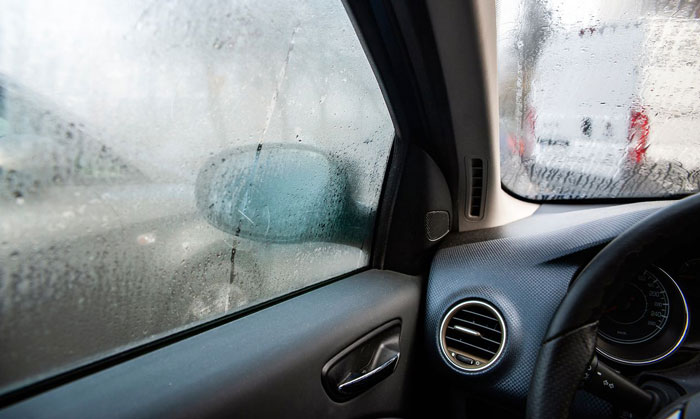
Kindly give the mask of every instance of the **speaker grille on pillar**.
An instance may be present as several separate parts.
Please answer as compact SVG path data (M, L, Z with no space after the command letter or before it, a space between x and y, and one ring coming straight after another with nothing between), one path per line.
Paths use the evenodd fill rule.
M450 217L448 211L428 211L425 216L426 234L428 241L436 241L441 239L449 232L450 224Z

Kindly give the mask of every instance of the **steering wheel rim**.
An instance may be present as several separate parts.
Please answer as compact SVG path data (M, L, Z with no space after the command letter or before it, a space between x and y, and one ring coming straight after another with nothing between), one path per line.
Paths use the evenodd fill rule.
M640 272L652 259L657 258L670 250L669 242L680 245L700 235L700 193L683 199L645 218L620 235L600 251L578 275L553 317L540 349L527 400L527 418L567 418L572 401L587 368L595 352L598 324L604 309L621 290L625 282Z

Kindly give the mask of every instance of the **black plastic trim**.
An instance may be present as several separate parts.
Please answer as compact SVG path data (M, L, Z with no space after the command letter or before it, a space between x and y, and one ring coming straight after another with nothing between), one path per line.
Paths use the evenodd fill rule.
M375 217L370 266L379 269L384 269L387 250L390 234L390 230L403 172L408 152L408 144L396 138L393 144L382 186L382 191Z
M679 194L664 196L640 197L623 197L601 198L578 198L574 199L560 198L556 198L544 200L539 200L522 196L514 192L501 182L501 187L503 191L514 198L524 202L540 204L553 204L578 205L587 204L591 205L602 204L607 204L611 205L653 201L679 200L694 194L691 193L687 194Z

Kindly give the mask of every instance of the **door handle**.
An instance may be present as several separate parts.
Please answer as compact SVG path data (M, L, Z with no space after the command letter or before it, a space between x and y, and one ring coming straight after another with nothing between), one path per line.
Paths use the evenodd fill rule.
M342 402L350 399L368 390L391 375L398 367L400 356L399 346L401 326L400 320L394 320L367 334L350 345L326 363L322 370L322 382L328 394L333 400Z
M340 384L339 384L337 389L339 393L347 395L354 395L358 394L392 374L398 364L400 353L396 353L387 361L368 372L356 374L355 378L351 375L347 380Z

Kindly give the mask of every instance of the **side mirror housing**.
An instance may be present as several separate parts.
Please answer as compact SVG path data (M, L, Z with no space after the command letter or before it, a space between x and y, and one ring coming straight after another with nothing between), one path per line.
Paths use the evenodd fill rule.
M248 239L264 242L285 243L307 241L329 241L360 245L367 228L367 217L373 214L365 214L349 202L347 178L343 170L328 156L313 148L294 144L263 144L223 152L209 159L201 170L196 180L195 196L198 209L210 224L221 230Z

